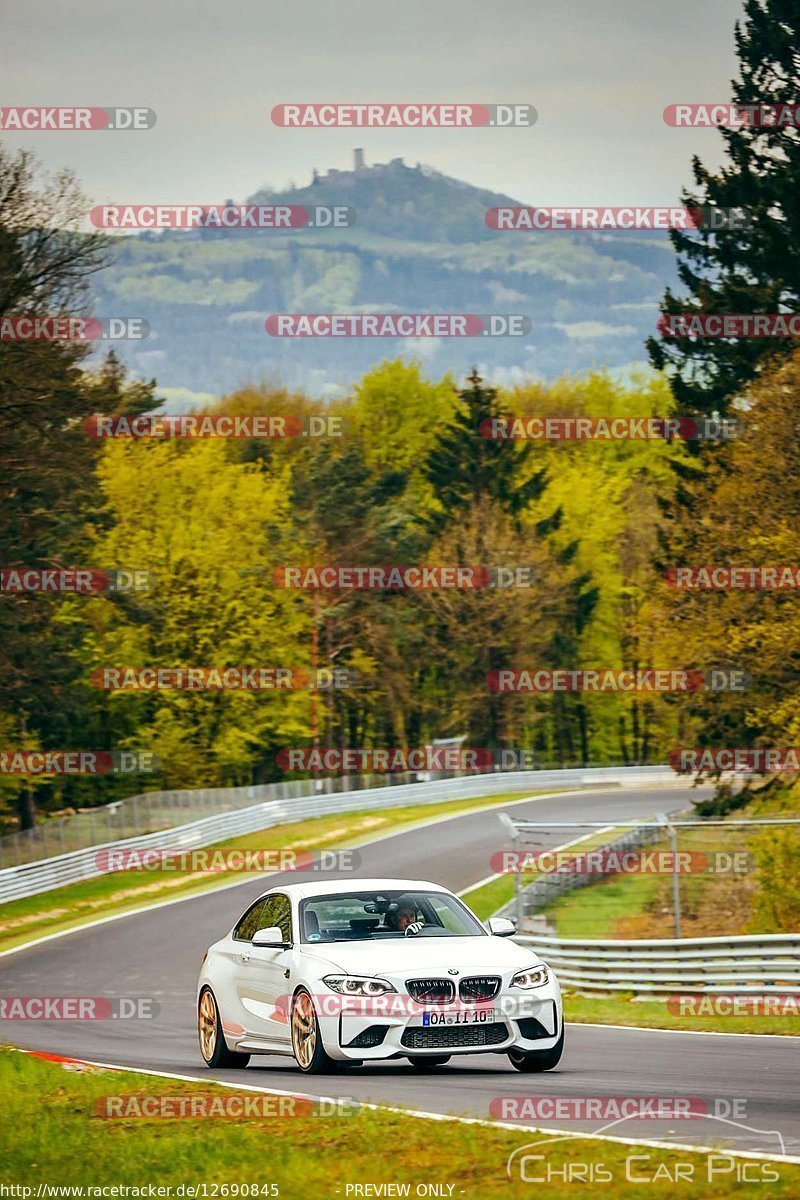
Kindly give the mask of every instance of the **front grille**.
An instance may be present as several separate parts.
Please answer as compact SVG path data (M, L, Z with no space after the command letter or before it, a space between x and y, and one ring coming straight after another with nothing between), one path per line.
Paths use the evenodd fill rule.
M455 997L455 990L454 983L450 980L442 978L421 978L407 981L408 991L412 998L425 1005L433 1005L451 1002Z
M461 1000L468 1003L492 999L497 995L500 989L501 981L500 977L493 976L464 977L460 982L459 991Z
M436 1026L431 1028L421 1027L407 1028L402 1035L401 1044L405 1047L413 1049L433 1049L459 1047L483 1047L498 1044L508 1039L508 1030L505 1023L498 1022L486 1024L477 1024L473 1026Z
M372 1048L381 1044L386 1036L387 1026L376 1026L369 1027L356 1036L352 1041L346 1044L347 1048Z

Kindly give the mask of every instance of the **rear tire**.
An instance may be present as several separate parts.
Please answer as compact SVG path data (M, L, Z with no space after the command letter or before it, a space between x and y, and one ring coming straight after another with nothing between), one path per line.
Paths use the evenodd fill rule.
M548 1050L531 1052L518 1050L514 1048L509 1049L507 1053L511 1064L519 1071L524 1073L548 1071L556 1067L561 1059L564 1047L564 1030L562 1024L562 1031L558 1041L555 1046Z
M418 1070L425 1071L442 1066L449 1062L451 1057L450 1055L443 1055L439 1056L417 1056L409 1058L411 1065Z
M336 1070L338 1064L328 1056L323 1046L318 1019L311 996L306 989L301 988L293 996L291 1011L291 1032L292 1048L296 1063L302 1072L310 1074L327 1073Z
M201 1055L209 1068L228 1068L238 1069L245 1068L249 1063L250 1055L231 1051L225 1041L217 1003L211 989L206 987L201 992L198 1007L198 1030Z

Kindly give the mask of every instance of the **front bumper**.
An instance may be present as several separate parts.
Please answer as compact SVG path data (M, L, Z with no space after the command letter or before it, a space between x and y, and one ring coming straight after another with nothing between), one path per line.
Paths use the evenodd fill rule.
M457 1003L439 1004L410 1013L396 1010L405 1007L390 995L371 1002L368 1006L340 998L335 1013L317 1012L325 1050L331 1058L341 1061L371 1061L404 1056L448 1055L503 1052L513 1047L525 1051L550 1049L556 1044L564 1026L559 986L551 975L550 983L526 993L518 989L504 989L489 1003L494 1013L478 1016L477 1007ZM430 1023L423 1024L423 1014L427 1014Z

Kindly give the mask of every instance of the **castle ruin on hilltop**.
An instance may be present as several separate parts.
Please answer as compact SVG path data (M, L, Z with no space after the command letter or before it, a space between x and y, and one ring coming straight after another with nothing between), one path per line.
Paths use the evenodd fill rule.
M349 174L367 172L373 175L382 176L395 174L401 171L411 171L425 173L426 169L419 162L413 167L406 166L402 157L397 157L386 163L377 163L371 166L366 166L363 148L354 148L354 163L352 171L342 170L332 168L321 174L315 167L312 172L312 186L341 179Z

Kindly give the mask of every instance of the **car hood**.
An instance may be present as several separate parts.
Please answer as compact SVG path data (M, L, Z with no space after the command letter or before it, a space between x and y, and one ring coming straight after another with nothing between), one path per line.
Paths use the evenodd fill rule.
M429 938L413 937L370 942L314 944L316 952L324 956L339 969L350 974L376 975L387 974L437 974L450 968L460 970L504 971L517 967L521 969L540 961L532 949L519 946L510 940L492 936L480 937Z

